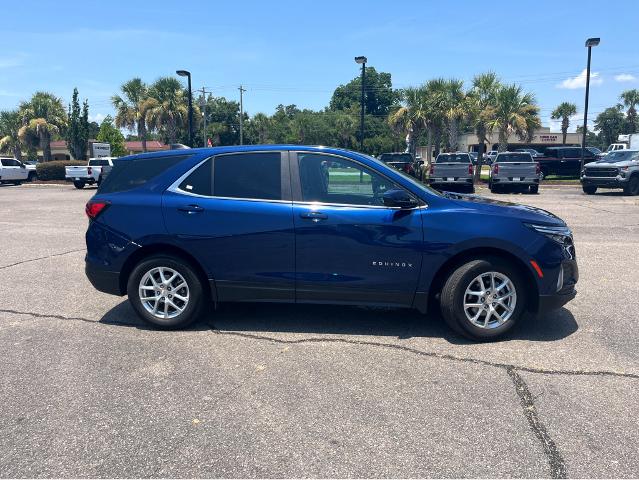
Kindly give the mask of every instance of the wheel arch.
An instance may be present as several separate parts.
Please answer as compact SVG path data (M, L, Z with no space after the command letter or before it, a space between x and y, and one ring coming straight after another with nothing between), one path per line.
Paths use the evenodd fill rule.
M129 277L135 266L148 257L155 255L162 254L174 256L182 259L188 262L195 270L198 277L202 283L204 292L209 292L210 297L213 301L217 300L215 285L214 281L209 279L204 269L200 263L195 257L183 249L174 245L166 243L153 243L155 244L146 245L139 248L127 258L120 271L119 282L120 293L125 294L127 290L127 285Z
M539 287L536 279L532 271L526 263L518 256L506 250L495 247L474 247L458 252L443 263L434 275L430 285L428 303L431 304L438 299L446 279L451 275L454 270L463 264L476 259L484 257L498 257L506 260L512 263L518 270L527 284L532 287L532 295L527 295L527 301L526 310L536 312L539 306Z

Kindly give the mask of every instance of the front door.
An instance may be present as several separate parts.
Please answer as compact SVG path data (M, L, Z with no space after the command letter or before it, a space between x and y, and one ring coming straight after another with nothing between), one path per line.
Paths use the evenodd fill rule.
M354 160L332 155L300 152L291 163L292 169L294 203L293 207L296 243L296 298L298 302L312 302L393 305L408 306L412 304L421 268L422 227L421 208L403 210L384 206L381 197L385 190L401 187Z
M222 301L294 301L294 236L288 155L279 151L267 151L219 155L202 163L166 191L162 199L167 228L179 244L201 262L215 282L218 299Z
M2 180L18 180L20 177L20 171L19 162L13 159L2 159Z

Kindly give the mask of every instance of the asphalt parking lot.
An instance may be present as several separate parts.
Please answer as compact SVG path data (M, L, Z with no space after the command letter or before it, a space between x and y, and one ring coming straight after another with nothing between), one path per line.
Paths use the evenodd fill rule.
M144 477L352 477L638 477L639 424L636 414L639 404L639 197L625 197L614 191L587 197L576 187L542 187L540 195L495 195L502 199L535 205L558 214L573 228L581 275L578 297L565 308L518 325L503 342L474 345L449 332L439 317L401 310L271 305L225 305L188 331L164 332L144 328L124 299L96 292L84 277L84 205L95 189L76 190L71 186L0 186L0 477Z

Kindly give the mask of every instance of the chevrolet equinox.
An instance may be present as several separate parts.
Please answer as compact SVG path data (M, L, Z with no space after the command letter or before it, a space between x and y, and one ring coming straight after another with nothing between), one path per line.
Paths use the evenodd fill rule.
M510 330L526 311L536 313L559 307L574 298L578 273L571 230L555 215L537 208L494 201L479 196L441 193L367 155L334 148L279 145L195 149L136 155L121 159L85 207L88 216L86 274L97 290L117 295L126 295L140 318L159 328L182 328L196 319L208 302L265 302L320 303L409 307L425 313L430 306L438 304L444 319L454 331L476 340L491 340Z

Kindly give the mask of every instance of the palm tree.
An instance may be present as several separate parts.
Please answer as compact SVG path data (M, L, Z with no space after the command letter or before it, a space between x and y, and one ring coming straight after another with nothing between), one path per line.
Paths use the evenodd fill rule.
M146 137L148 129L147 124L147 112L150 105L148 95L148 87L141 79L136 77L122 84L120 88L123 96L118 95L114 95L111 100L116 111L115 122L116 128L126 128L132 131L136 129L139 140L141 140L143 152L147 151Z
M463 81L454 79L450 79L445 82L443 94L443 116L445 123L448 136L447 144L449 151L457 151L459 136L459 125L466 116L468 112L466 95L463 89Z
M496 129L499 133L499 151L506 151L508 146L508 139L510 135L515 134L522 140L531 138L533 131L541 126L541 122L538 115L539 109L535 102L535 96L531 93L523 93L522 88L515 84L500 87L496 95L496 106L494 118L489 121L487 125L489 129Z
M620 99L628 110L627 111L627 115L628 131L625 133L635 133L638 127L637 116L637 112L636 108L639 103L639 89L633 89L625 91L620 95Z
M425 92L423 87L414 88L414 86L401 91L402 106L389 115L388 122L392 129L397 133L406 136L407 149L413 154L415 150L415 139L419 137L426 125L427 107Z
M19 131L18 137L26 144L32 143L34 138L37 138L38 145L43 151L43 160L46 162L51 160L51 150L50 143L53 136L59 134L62 129L66 126L67 120L67 115L61 99L50 93L40 91L35 93L29 101L21 103L19 109L22 119L23 127Z
M471 89L468 94L468 100L469 114L472 126L477 136L479 145L476 174L477 180L480 177L485 145L492 130L489 126L494 118L496 107L496 95L501 85L497 76L494 72L485 72L474 77Z
M269 137L269 130L271 126L271 122L268 116L263 113L256 113L250 121L249 126L256 132L258 144L267 144Z
M176 79L171 77L161 77L151 85L148 91L149 99L147 103L146 112L148 126L158 130L165 138L170 143L176 143L178 136L178 130L184 127L188 122L188 116L187 95L182 87L181 83ZM198 118L194 113L194 118Z
M17 109L12 111L4 111L0 112L0 152L11 152L16 159L21 160L22 158L22 150L21 152L22 143L19 138L19 131L22 125L20 113Z
M567 132L569 127L570 121L570 117L574 116L577 112L577 106L573 103L567 102L563 102L555 108L551 114L551 118L555 120L560 119L562 120L561 126L562 136L562 144L566 145Z

